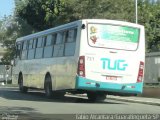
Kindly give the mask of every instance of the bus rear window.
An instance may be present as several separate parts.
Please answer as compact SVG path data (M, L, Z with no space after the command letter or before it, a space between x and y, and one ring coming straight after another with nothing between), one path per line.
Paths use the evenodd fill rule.
M88 24L88 41L90 46L95 47L109 48L114 49L132 50L136 50L138 46L139 39L140 29L132 27L125 26L121 26L105 24Z

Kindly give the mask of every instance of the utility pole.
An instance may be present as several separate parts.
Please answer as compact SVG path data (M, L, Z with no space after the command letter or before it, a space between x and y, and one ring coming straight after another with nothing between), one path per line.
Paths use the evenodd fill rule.
M136 21L135 21L137 25L138 21L138 11L137 4L137 0L135 0L135 11Z

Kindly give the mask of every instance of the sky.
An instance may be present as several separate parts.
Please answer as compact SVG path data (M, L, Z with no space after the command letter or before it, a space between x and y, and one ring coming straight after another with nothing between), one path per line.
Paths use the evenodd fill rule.
M8 15L13 15L15 4L14 5L14 0L0 0L0 19L1 19L5 16L3 15L10 16Z

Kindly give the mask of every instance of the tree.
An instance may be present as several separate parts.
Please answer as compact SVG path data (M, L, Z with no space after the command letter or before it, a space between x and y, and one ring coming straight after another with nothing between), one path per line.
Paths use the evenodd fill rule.
M10 60L14 58L15 52L15 42L17 38L25 35L30 34L31 34L33 30L34 31L31 26L30 26L24 21L19 18L18 18L14 16L8 16L10 17L5 17L2 21L2 25L0 27L0 41L3 45L3 46L7 48L6 51L6 52L1 60L3 61L1 62L10 62Z
M45 0L22 0L24 1L19 0L15 0L15 6L16 4L15 13L16 17L18 17L26 21L27 21L27 23L37 30L37 31L42 30L45 28L47 28L47 25L44 19L46 14L44 8L43 10L42 6L45 2Z
M160 4L156 3L158 4L150 4L149 1L140 1L138 7L139 5L139 23L145 26L146 37L147 47L147 51L149 52L156 51L160 51Z
M31 0L27 0L19 1L21 0L16 0L16 16L21 18L27 21L27 23L31 25L31 26L39 31L56 26L62 24L81 19L101 18L106 19L114 19L123 20L127 21L134 22L134 16L135 18L134 9L134 1L128 0L117 0L119 1L111 0L61 0L37 0L39 1Z

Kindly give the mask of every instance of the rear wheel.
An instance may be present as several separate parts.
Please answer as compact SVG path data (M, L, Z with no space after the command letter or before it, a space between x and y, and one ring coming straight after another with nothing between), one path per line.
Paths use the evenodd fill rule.
M28 88L24 86L23 85L23 76L21 74L19 77L19 81L18 79L19 83L19 88L20 92L25 93L28 91Z
M59 91L52 91L52 98L56 99L63 98L65 94L65 92Z
M88 92L87 95L88 99L93 102L98 101L104 101L106 99L106 95L102 93L94 92Z
M50 75L47 75L45 79L44 90L45 88L45 94L47 98L51 98L53 93L52 88L52 84Z

